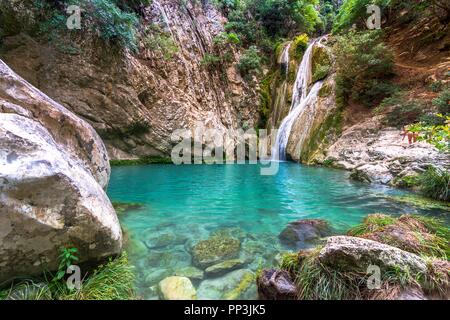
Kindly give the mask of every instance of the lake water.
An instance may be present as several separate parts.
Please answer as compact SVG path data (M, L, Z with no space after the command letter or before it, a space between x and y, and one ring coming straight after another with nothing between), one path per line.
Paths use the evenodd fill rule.
M156 288L160 280L170 275L185 275L191 278L199 299L235 298L250 299L256 298L256 289L253 281L249 284L245 280L259 268L274 266L277 262L277 253L294 249L282 246L277 236L289 222L307 218L326 219L337 233L343 233L351 227L361 222L367 214L379 212L396 215L407 213L436 214L436 212L418 209L392 199L405 194L405 192L383 186L369 185L348 180L348 172L326 168L308 167L284 161L275 176L260 176L260 165L158 165L119 167L113 167L108 193L112 201L143 203L143 207L135 209L120 215L121 223L127 235L129 258L136 268L138 294L145 299L156 299L158 295ZM244 264L236 270L218 276L204 275L192 266L192 247L199 241L207 239L214 234L238 239L240 243L239 256Z

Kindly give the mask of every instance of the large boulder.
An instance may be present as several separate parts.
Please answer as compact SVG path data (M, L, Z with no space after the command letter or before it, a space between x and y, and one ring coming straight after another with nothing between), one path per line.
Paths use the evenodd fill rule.
M110 170L106 150L101 140L91 126L73 114L19 77L0 59L0 283L18 276L27 276L39 274L46 270L56 270L58 263L59 248L69 246L78 247L80 262L99 259L120 252L122 244L121 228L114 210L103 189L107 186Z
M391 246L367 239L347 236L334 236L327 239L327 243L321 250L319 254L319 259L321 263L344 272L359 272L366 273L369 265L376 265L383 271L399 268L410 271L414 274L425 274L427 271L427 266L424 260L420 257L416 255Z
M305 219L291 222L285 227L279 235L279 238L282 243L289 246L293 246L299 249L303 249L309 247L313 245L322 238L331 234L331 230L330 227L326 221L319 219Z
M269 269L267 270L263 270L257 279L258 297L262 300L292 300L296 299L297 293L297 289L291 278L291 277L287 271L274 269Z

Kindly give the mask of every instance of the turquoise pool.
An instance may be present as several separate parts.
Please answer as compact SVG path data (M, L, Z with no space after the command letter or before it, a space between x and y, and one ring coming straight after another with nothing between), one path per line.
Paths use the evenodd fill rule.
M291 221L306 218L319 218L327 220L337 233L342 233L362 220L369 213L381 212L396 215L404 213L439 214L438 211L421 209L396 201L394 197L403 196L405 192L383 186L368 185L350 181L347 172L339 170L303 166L293 163L281 163L278 174L271 176L262 176L258 165L158 165L119 167L113 167L108 193L112 201L143 203L143 207L132 210L120 216L121 222L127 233L130 259L136 268L138 293L145 299L157 299L157 283L165 277L173 275L185 275L191 278L200 299L217 299L227 297L247 299L256 298L256 290L253 283L246 288L242 288L245 277L255 272L258 268L272 266L277 263L279 253L290 249L279 244L278 234ZM240 258L244 263L237 270L214 277L205 276L200 269L193 269L191 250L196 243L218 233L240 239ZM232 290L234 295L225 295ZM237 294L236 287L240 290Z

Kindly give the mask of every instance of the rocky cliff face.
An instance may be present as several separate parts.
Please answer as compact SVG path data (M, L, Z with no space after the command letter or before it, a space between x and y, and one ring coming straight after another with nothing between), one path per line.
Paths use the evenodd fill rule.
M116 214L103 189L108 183L110 170L107 153L103 143L91 126L35 88L14 73L4 62L0 60L0 284L17 276L27 276L34 275L57 268L59 251L62 247L75 247L79 249L80 262L100 258L120 252L122 244L122 234Z
M242 79L236 68L240 53L233 48L231 63L220 71L209 69L201 63L206 54L212 53L214 37L224 30L222 25L225 20L211 4L202 4L195 1L155 0L150 7L144 9L144 24L156 26L169 35L174 47L170 58L142 40L138 54L118 53L98 41L83 42L81 51L75 50L69 54L23 34L4 39L2 59L22 76L51 97L90 123L103 138L111 158L131 158L152 155L168 155L171 149L170 135L176 129L194 127L198 122L207 128L215 128L223 131L242 127L253 127L257 121L259 98L256 85Z

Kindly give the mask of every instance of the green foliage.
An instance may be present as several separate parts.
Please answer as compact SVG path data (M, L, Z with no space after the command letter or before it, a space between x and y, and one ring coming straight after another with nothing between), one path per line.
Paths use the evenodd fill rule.
M400 127L410 124L416 121L423 115L424 109L421 102L416 100L407 100L405 93L400 91L395 93L391 96L384 99L377 110L389 108L393 109L386 115L386 122L389 126Z
M351 236L360 236L367 233L379 231L381 229L386 226L394 224L396 221L396 219L390 216L382 214L373 214L368 216L364 219L363 223L356 226L348 230L347 234Z
M431 91L435 92L439 92L442 88L443 84L442 81L435 81L431 83L429 87Z
M429 167L424 173L419 176L419 181L420 189L421 193L428 197L439 200L446 201L450 201L450 172L446 170L441 169L434 167Z
M148 48L153 51L158 52L162 55L165 60L169 60L173 58L179 50L178 47L172 37L169 33L165 32L155 25L150 26L145 28L142 37L146 48Z
M294 274L298 273L300 265L299 260L298 253L294 252L295 253L287 252L282 254L280 266L279 267L284 270L288 271L290 274Z
M433 105L437 108L438 112L444 115L450 114L450 90L449 88L445 88L439 95L439 96L432 101Z
M341 97L345 103L350 99L368 106L375 106L384 98L393 93L395 88L390 84L389 79L392 73L393 65L393 54L383 42L379 31L358 32L352 31L342 36L338 36L334 48L336 59L336 87L337 95Z
M0 292L0 299L15 300L125 300L134 298L134 270L128 261L126 252L115 258L109 258L109 261L105 264L98 266L91 274L87 274L83 277L80 289L69 290L64 280L48 281L47 278L41 279L28 279L13 285L9 288ZM61 265L66 266L66 263L73 259L74 252L72 248L63 251L60 259ZM52 279L57 278L58 272Z
M123 252L120 256L114 259L110 258L106 264L101 265L86 279L81 283L81 289L59 296L59 299L64 300L126 300L134 298L134 283L135 279L134 272L134 268L129 264L127 254Z
M301 60L302 57L308 46L309 38L307 34L301 34L297 36L296 36L292 42L290 49L291 53L292 51L292 56L299 60Z
M247 49L241 57L238 63L237 67L241 74L245 76L250 74L250 72L255 71L260 71L261 69L261 63L262 63L259 51L256 46L252 46L248 49Z
M429 124L422 122L416 123L408 126L408 130L412 132L416 132L419 134L418 139L420 141L425 141L435 146L439 150L443 152L450 153L450 115L444 116L441 114L437 114L436 117L443 119L442 123L433 124Z
M346 0L339 9L338 14L336 15L333 27L333 32L338 32L343 31L350 28L353 24L357 24L362 27L369 15L367 14L366 9L368 5L373 4L380 6L382 11L390 4L391 0Z
M102 39L111 43L133 50L137 50L136 30L139 20L134 12L130 12L120 9L115 0L65 0L64 5L77 5L81 7L82 11L82 31L89 31L92 35L97 35ZM59 4L63 1L36 0L36 4L38 15L37 19L38 21L40 33L48 36L51 41L62 37L67 33L66 21L68 16L64 9L66 7ZM71 30L72 34L78 30ZM133 6L130 1L126 1L129 3ZM129 6L122 6L125 8Z
M209 69L216 69L220 67L221 65L221 58L220 56L206 53L200 62L200 64L208 68Z
M71 247L69 248L62 248L61 251L59 258L59 265L56 274L52 280L54 282L64 280L64 277L66 273L67 268L72 265L76 263L79 259L76 255L78 253L78 249L76 248Z

